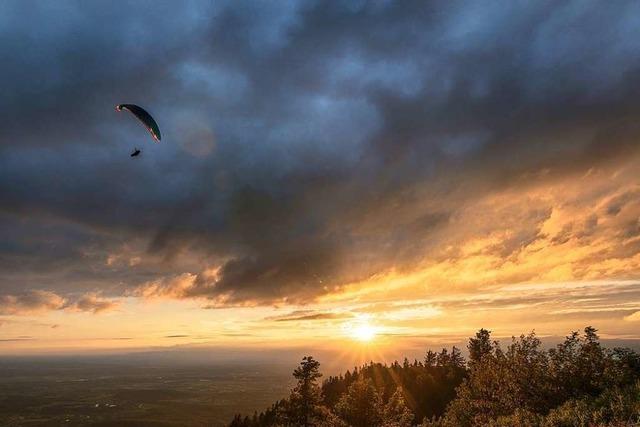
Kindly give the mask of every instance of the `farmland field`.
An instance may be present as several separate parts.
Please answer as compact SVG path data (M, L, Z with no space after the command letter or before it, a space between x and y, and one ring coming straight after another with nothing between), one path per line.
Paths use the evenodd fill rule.
M292 380L290 366L230 363L185 365L129 363L104 360L40 360L0 359L0 425L5 426L135 426L219 426L229 421L236 412L245 414L264 409L276 400L286 396Z

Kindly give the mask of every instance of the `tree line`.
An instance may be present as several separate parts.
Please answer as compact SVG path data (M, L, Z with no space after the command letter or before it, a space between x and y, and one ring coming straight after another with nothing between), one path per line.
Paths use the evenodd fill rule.
M468 342L469 359L465 360L458 348L437 352L427 351L423 360L396 362L389 365L372 362L337 376L330 376L321 383L320 363L311 356L305 356L292 374L298 382L288 397L275 403L265 411L249 416L236 415L228 427L456 427L475 426L508 427L640 426L640 355L629 348L605 348L600 342L596 329L587 326L582 334L573 332L554 348L545 350L535 333L513 337L507 347L503 349L498 341L492 340L490 331L481 328Z

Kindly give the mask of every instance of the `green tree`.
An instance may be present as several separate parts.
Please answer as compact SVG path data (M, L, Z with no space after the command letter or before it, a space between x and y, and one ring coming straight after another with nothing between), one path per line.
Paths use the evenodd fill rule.
M495 344L491 342L491 331L484 329L480 329L475 335L475 337L470 339L467 347L469 351L469 358L470 364L479 363L484 356L492 353Z
M592 327L586 327L582 338L577 332L572 332L564 341L549 351L549 367L552 385L554 389L555 404L558 405L568 399L581 397L586 394L596 396L602 392L606 386L606 381L605 377L607 369L611 369L611 357L600 344L596 329Z
M382 425L384 427L411 427L413 422L414 416L413 412L406 406L402 390L399 386L394 393L393 393L384 407Z
M318 381L322 376L319 370L320 363L311 356L304 356L299 366L294 370L293 375L298 381L289 398L285 406L283 423L287 425L301 427L313 427L320 426L323 419L326 418L328 410L321 405L322 399L320 387Z
M504 353L499 346L492 346L494 351L486 353L475 353L469 376L458 389L457 397L450 405L447 413L448 425L485 425L499 417L510 416L517 410L536 412L548 410L550 390L547 375L548 367L546 354L541 348L541 342L533 333L513 339L511 344ZM479 333L481 337L486 337L484 333ZM471 341L470 347L476 343Z
M378 427L382 425L383 417L383 413L382 398L375 388L371 379L367 379L360 377L350 385L346 393L341 397L336 406L336 414L351 427Z
M279 427L286 426L343 427L407 427L416 419L423 419L422 427L463 427L467 426L518 427L605 427L640 426L640 355L630 349L608 349L603 347L594 328L586 327L583 335L574 332L552 350L542 351L540 340L533 333L515 338L504 351L497 342L491 340L489 331L481 330L469 340L470 360L467 368L458 349L426 353L425 363L395 362L389 366L378 363L371 363L354 369L343 376L331 377L318 389L319 365L313 358L305 358L294 374L298 382L289 399L277 402L264 412L250 417L236 416L230 425L240 427Z
M449 357L449 367L454 368L463 368L465 365L465 360L460 350L455 346L453 346L452 349L451 353Z
M425 366L427 366L431 367L436 366L437 357L437 353L429 349L426 353L424 361Z

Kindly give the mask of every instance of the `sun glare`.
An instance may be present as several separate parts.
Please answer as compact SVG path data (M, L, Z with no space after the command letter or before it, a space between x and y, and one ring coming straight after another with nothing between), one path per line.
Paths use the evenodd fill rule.
M377 331L376 328L367 322L364 322L352 325L351 332L351 336L356 340L364 342L368 342L374 339L376 336Z

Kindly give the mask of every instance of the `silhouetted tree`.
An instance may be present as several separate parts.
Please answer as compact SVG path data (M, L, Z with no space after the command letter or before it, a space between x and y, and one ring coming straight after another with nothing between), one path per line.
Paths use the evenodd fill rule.
M311 356L305 356L299 366L294 370L293 375L298 381L289 398L284 413L283 422L288 425L306 427L313 427L319 425L320 421L326 413L326 409L322 405L321 390L318 384L318 380L322 375L319 371L320 363Z
M449 367L456 368L463 368L465 365L465 360L461 352L457 347L453 346L452 349L451 353L449 357Z
M436 365L437 355L437 353L431 350L428 350L425 356L425 361L424 359L425 366L431 367Z
M475 335L475 337L469 339L468 347L469 355L469 363L471 364L480 362L483 356L491 353L493 349L493 344L491 341L491 331L484 329L480 329Z

